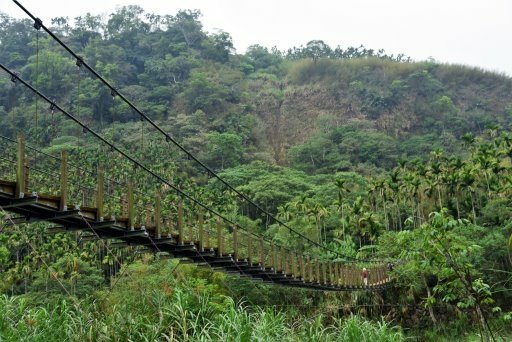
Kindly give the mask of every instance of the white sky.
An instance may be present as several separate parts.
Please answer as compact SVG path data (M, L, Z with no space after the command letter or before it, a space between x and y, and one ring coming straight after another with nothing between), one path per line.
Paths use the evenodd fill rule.
M321 39L332 47L339 45L343 48L362 44L366 47L375 49L384 48L388 54L404 53L416 60L424 60L431 57L441 62L478 66L488 70L502 72L512 77L512 0L506 0L300 0L118 0L18 0L48 26L51 18L61 16L73 18L88 12L93 14L110 13L121 5L138 4L148 12L159 14L175 14L178 9L200 9L203 15L201 20L206 30L210 32L221 29L231 34L237 53L244 53L248 45L257 44L269 47L276 46L281 50L302 45L313 39ZM24 17L23 12L10 0L0 0L0 11L18 18Z

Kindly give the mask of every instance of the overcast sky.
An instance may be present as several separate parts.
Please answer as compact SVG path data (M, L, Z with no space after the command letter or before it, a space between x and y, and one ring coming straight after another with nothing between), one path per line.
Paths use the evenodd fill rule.
M19 0L22 5L49 25L50 18L61 16L73 18L88 12L93 14L110 13L120 6L138 4L148 12L160 14L175 14L178 9L200 9L203 15L202 22L207 31L214 32L219 29L230 33L238 53L244 53L248 45L257 44L269 47L276 46L281 50L306 44L310 40L319 39L334 47L338 45L342 47L363 45L375 49L384 48L388 54L404 53L416 60L424 60L431 57L440 62L478 66L488 70L502 72L512 77L512 46L510 37L512 33L512 0L308 0L261 0L255 1L233 0L65 0ZM0 11L19 18L24 17L20 9L10 0L0 0Z

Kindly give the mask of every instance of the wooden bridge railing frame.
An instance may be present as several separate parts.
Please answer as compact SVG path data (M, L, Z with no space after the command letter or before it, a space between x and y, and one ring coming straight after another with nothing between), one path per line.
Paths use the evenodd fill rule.
M363 280L359 269L355 263L344 264L340 262L328 261L320 261L316 255L313 259L307 254L304 260L304 254L293 252L283 246L278 247L271 241L268 247L268 253L265 253L265 240L261 236L255 241L253 235L249 232L245 232L247 247L247 261L249 265L258 264L263 270L267 267L277 273L281 273L286 277L294 278L304 282L328 286L353 287L360 288L364 287ZM28 168L25 153L25 137L20 133L17 138L17 152L15 198L23 198L28 190ZM197 221L197 239L192 222L188 223L188 240L192 244L198 243L199 249L202 252L211 248L209 239L210 235L208 229L204 229L204 219L203 212L199 211ZM161 197L159 193L155 193L155 209L153 218L146 217L146 226L150 221L156 238L160 239L165 228L171 237L170 219L162 219ZM68 153L64 150L61 154L60 167L60 190L59 211L66 211L68 206ZM95 202L96 206L96 219L100 222L104 220L104 196L105 176L104 167L100 164L97 169L97 178ZM127 230L135 230L135 214L134 187L133 180L128 180L126 197L127 203ZM372 264L369 268L368 286L380 285L388 281L387 268L384 264ZM176 223L178 234L178 245L183 246L185 242L185 234L184 209L183 200L179 200L177 207L177 218ZM231 256L236 263L240 260L240 233L236 227L231 227ZM225 256L225 243L224 226L218 217L216 221L217 235L216 255L220 257ZM257 264L253 256L254 248L253 241L257 244Z

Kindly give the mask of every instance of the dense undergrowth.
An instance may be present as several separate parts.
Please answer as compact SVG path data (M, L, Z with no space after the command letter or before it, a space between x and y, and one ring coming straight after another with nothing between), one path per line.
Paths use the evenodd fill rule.
M308 319L300 318L292 321L286 317L284 313L268 309L257 308L252 312L227 299L221 310L213 310L207 296L201 296L194 306L187 302L186 295L178 291L174 295L164 300L160 298L149 298L152 302L150 313L130 310L124 305L115 306L105 314L100 305L81 302L79 307L67 301L44 306L29 308L26 299L13 297L1 297L0 305L4 309L0 315L0 337L6 341L194 341L387 341L403 341L405 336L397 329L384 322L371 322L354 316L344 319L338 319L329 325L324 324L322 315Z
M69 297L62 293L56 292L52 295L36 292L10 297L0 296L0 340L7 341L297 341L401 341L405 338L400 329L380 320L371 322L356 315L334 317L330 313L307 309L300 312L272 306L258 306L245 301L236 302L230 285L221 286L219 280L230 281L224 277L208 281L199 274L216 277L213 273L198 271L196 267L180 266L177 270L173 262L161 261L150 264L136 263L114 281L115 285L111 291L99 291L83 298Z

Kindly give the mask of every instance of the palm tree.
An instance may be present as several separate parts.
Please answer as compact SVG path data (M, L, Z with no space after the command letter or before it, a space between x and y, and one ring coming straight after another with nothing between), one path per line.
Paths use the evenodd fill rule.
M342 231L343 238L345 239L345 222L343 208L344 210L344 201L345 195L346 193L350 193L350 190L345 183L348 181L342 178L338 178L336 179L335 180L335 184L338 189L337 197L337 201L335 203L338 207L338 211L339 211L341 215Z
M326 244L327 240L325 229L321 223L322 223L322 217L324 217L327 213L327 212L326 208L321 205L317 203L313 207L312 211L314 215L317 228L317 229L319 233L320 241L322 240L322 230L323 232L324 244L325 242Z
M277 217L284 220L285 221L289 221L292 219L293 215L291 211L292 207L292 203L287 203L283 205L278 207L278 210Z
M461 171L460 176L460 182L463 187L467 190L470 196L472 213L473 219L473 223L476 224L476 219L475 200L474 195L476 190L475 183L476 179L474 173L475 173L475 169L469 166Z

